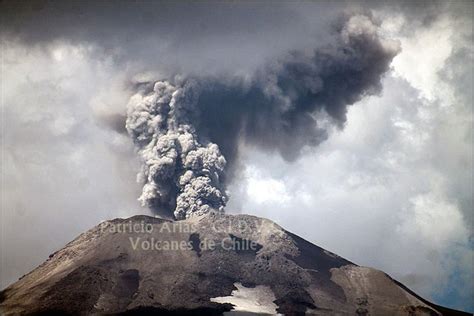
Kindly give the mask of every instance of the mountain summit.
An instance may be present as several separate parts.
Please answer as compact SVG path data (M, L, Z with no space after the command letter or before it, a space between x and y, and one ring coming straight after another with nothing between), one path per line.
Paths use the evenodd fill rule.
M143 315L233 315L277 314L294 315L308 314L321 315L468 315L435 305L421 298L381 271L357 265L317 246L283 229L270 220L246 215L207 214L180 221L172 221L146 216L135 216L128 219L116 219L104 222L84 233L52 255L41 265L0 293L0 310L3 315Z

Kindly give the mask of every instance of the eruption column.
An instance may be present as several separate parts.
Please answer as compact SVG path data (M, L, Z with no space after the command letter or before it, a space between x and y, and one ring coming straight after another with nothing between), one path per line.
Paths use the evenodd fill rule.
M138 178L144 183L142 194L139 199L143 204L153 209L174 208L174 215L176 219L183 219L194 213L199 214L206 213L212 210L223 211L227 198L226 194L221 182L226 164L226 160L215 143L208 142L203 144L199 142L192 120L195 115L194 111L197 99L195 82L189 81L178 88L166 81L157 81L154 86L153 92L147 95L137 94L130 100L126 124L127 129L137 147L144 164Z

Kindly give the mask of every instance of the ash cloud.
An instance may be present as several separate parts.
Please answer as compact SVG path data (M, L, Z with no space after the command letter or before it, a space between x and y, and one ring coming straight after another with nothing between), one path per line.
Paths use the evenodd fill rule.
M143 90L133 96L129 103L126 127L138 149L144 165L138 179L144 184L140 201L156 211L174 209L174 218L182 219L196 213L205 213L212 210L223 211L228 199L225 184L232 175L238 155L238 142L242 141L256 145L268 150L277 151L287 160L296 159L304 146L316 146L327 138L327 130L318 122L317 115L324 112L334 124L343 128L348 107L366 96L377 94L381 89L381 80L399 49L397 43L380 37L377 25L369 15L358 15L346 16L336 28L335 39L330 45L316 49L311 52L295 51L280 59L261 68L250 78L218 76L176 76L168 80L157 80L152 91Z
M217 145L209 142L205 143L200 142L192 122L196 106L196 91L192 82L185 83L181 88L164 81L154 84L153 94L145 96L135 95L129 105L126 127L138 148L143 161L141 176L144 183L143 191L139 201L155 210L175 208L174 215L176 219L183 219L188 215L206 213L213 209L222 211L226 201L226 195L223 189L221 180L226 162Z

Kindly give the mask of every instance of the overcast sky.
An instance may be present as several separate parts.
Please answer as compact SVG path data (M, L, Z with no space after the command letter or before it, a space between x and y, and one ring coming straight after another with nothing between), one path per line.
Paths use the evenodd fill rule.
M348 108L347 119L343 128L327 123L328 139L317 146L304 147L300 155L290 161L275 151L243 141L239 142L238 170L228 187L230 199L226 209L228 213L246 213L270 218L291 231L358 264L382 269L424 297L443 305L473 311L473 165L472 61L473 55L472 2L435 2L363 3L297 2L293 4L183 2L177 5L157 2L29 2L3 1L1 5L1 82L2 194L1 234L1 288L6 286L45 260L50 254L102 220L139 214L152 214L137 202L142 186L135 180L140 164L131 139L123 130L126 106L138 83L181 75L250 77L261 67L293 51L306 51L332 44L332 30L342 16L364 14L377 23L377 35L400 44L400 50L382 79L380 92L363 98Z

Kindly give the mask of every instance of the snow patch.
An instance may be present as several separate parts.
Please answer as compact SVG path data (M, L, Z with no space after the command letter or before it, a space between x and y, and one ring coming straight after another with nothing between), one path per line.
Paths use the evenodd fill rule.
M211 298L210 301L218 303L229 303L234 305L232 311L237 311L277 315L277 310L278 306L272 301L276 300L274 293L268 286L259 285L253 288L248 288L239 283L233 283L237 290L232 291L231 296L219 297Z

